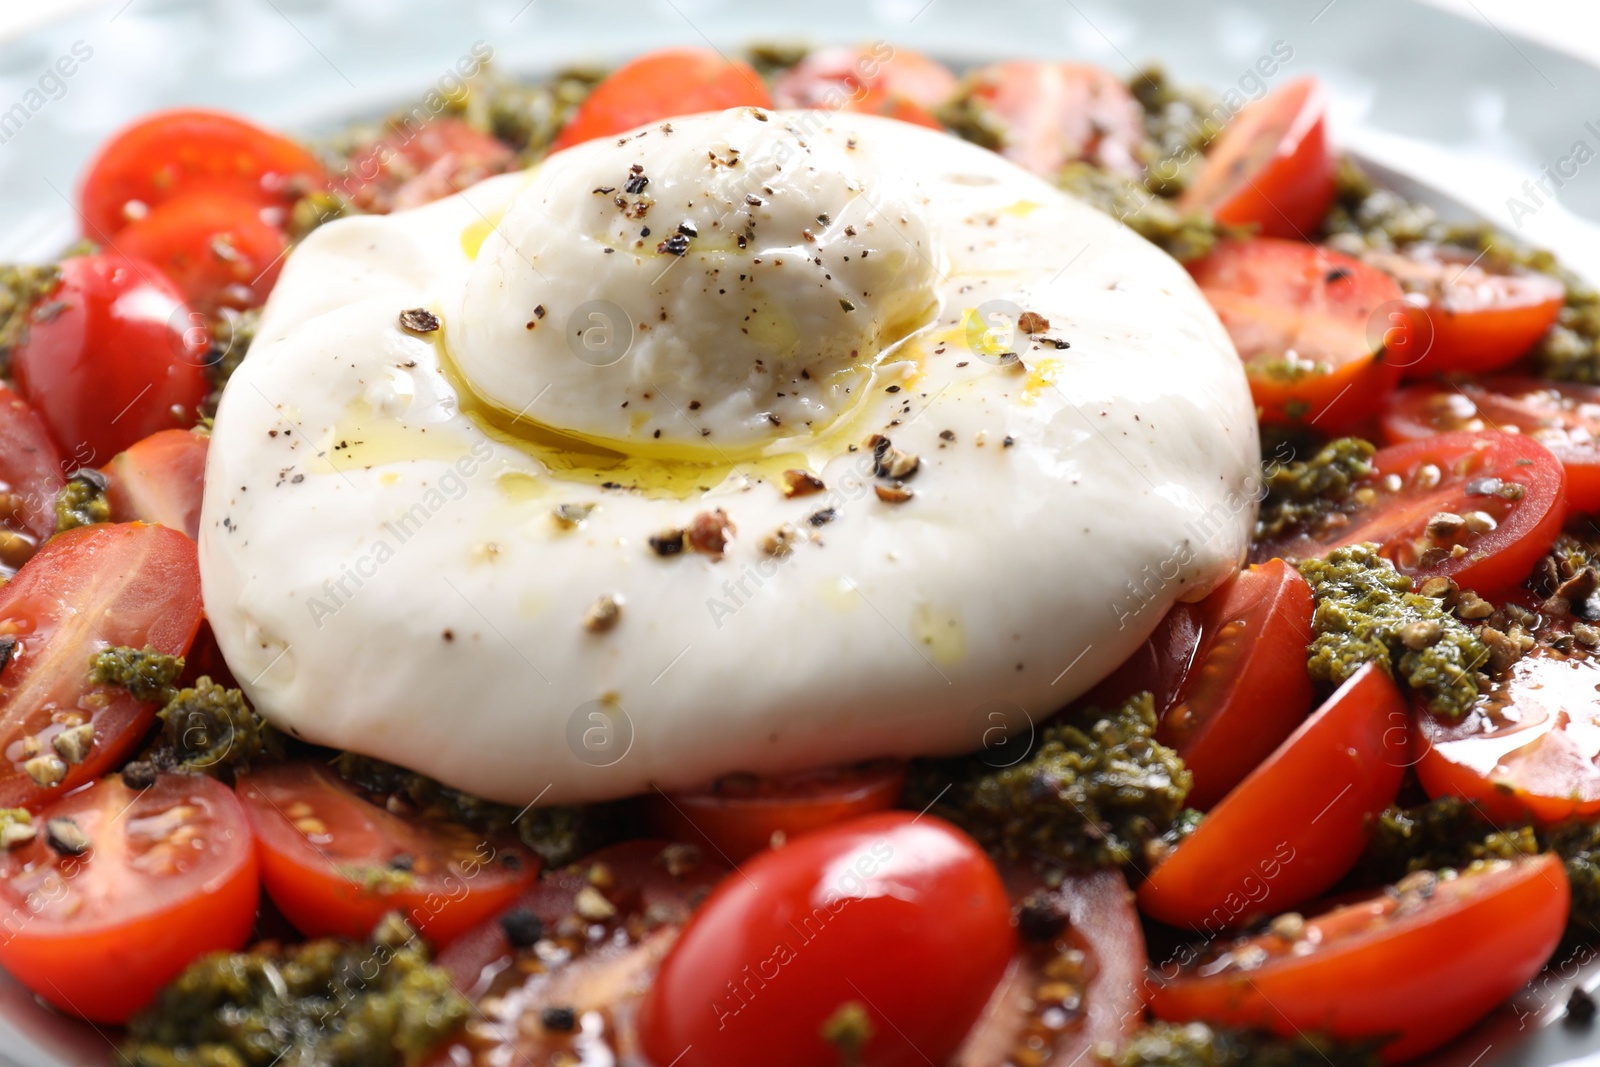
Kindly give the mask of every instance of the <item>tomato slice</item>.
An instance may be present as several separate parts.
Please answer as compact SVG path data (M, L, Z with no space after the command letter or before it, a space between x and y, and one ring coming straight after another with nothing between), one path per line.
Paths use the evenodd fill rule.
M918 52L879 45L859 47L834 47L815 50L780 76L772 90L777 107L844 110L883 115L936 129L944 128L932 113L954 93L958 80L947 67Z
M195 192L154 207L146 216L127 225L117 237L117 247L122 253L156 263L196 307L211 313L222 308L246 309L263 305L275 282L289 240L282 229L263 220L264 209L255 200L232 193Z
M1417 878L1404 893L1392 889L1305 921L1303 935L1292 941L1270 933L1236 942L1191 971L1157 986L1151 998L1153 1013L1164 1020L1265 1028L1287 1037L1323 1032L1339 1040L1388 1040L1379 1051L1386 1062L1397 1063L1423 1054L1462 1032L1536 976L1558 944L1569 912L1569 882L1559 857L1547 854L1517 861L1495 860L1451 878Z
M711 48L666 48L645 54L621 66L598 85L575 112L551 145L552 152L600 137L616 135L645 124L677 116L745 106L772 107L772 101L759 75L747 63L726 59Z
M1401 301L1401 289L1384 273L1334 250L1273 238L1221 241L1210 255L1187 266L1229 333L1244 364L1261 422L1290 425L1311 425L1330 433L1346 429L1373 413L1398 380L1399 368L1386 355L1387 347L1402 347L1409 342L1410 321L1404 319L1375 337L1374 317L1387 305Z
M1503 590L1521 584L1558 536L1567 512L1564 470L1548 449L1527 437L1511 433L1461 431L1382 449L1372 458L1371 494L1349 511L1330 514L1321 525L1253 546L1253 557L1321 558L1337 547L1364 542L1378 542L1381 554L1418 581L1448 575L1464 586L1484 592ZM1428 533L1431 519L1442 515L1471 520L1452 533Z
M775 1067L811 1067L837 1056L822 1037L822 1028L849 1004L865 1013L872 1029L860 1060L884 1067L945 1063L983 1010L1012 957L1016 939L1004 886L993 866L975 842L935 817L892 812L871 815L802 836L785 847L760 854L721 884L690 921L645 997L640 1014L641 1048L649 1062L705 1067L758 1062Z
M1515 824L1531 817L1547 824L1575 816L1590 817L1600 813L1600 706L1600 662L1581 650L1567 655L1542 644L1515 661L1459 722L1449 722L1419 708L1417 715L1417 774L1431 796L1454 795L1474 799L1493 820Z
M210 390L204 368L207 341L191 326L198 318L175 285L153 263L101 253L62 260L60 286L33 308L26 337L16 346L11 362L19 390L44 420L54 439L79 467L101 464L139 439L162 429L193 424L195 408Z
M1353 866L1367 843L1369 821L1395 799L1409 761L1406 741L1407 707L1395 684L1378 664L1367 664L1351 677L1309 719L1202 820L1197 829L1156 866L1137 894L1142 911L1158 920L1211 933L1260 918L1264 901L1275 911L1294 907L1327 890Z
M185 654L202 617L196 544L176 531L140 524L104 524L71 530L52 539L0 592L0 635L16 639L0 677L0 807L37 806L115 766L137 745L152 721L155 709L121 690L92 685L88 678L92 654L111 646L150 647L169 655ZM93 741L81 761L70 763L57 750L57 737L85 725L92 726ZM30 765L47 780L59 775L58 785L42 788L28 772Z
M269 896L290 922L307 937L366 938L386 912L399 910L416 929L441 946L509 904L538 875L538 858L506 835L485 835L457 823L415 815L407 818L364 796L324 765L299 761L253 771L238 783L239 794L258 840L263 883Z
M0 896L8 916L0 942L0 965L38 996L65 1011L97 1022L119 1024L152 1000L159 989L205 952L239 950L248 939L255 920L258 896L256 859L249 828L233 792L207 776L162 774L151 787L136 792L112 776L57 800L36 818L34 841L0 854ZM87 849L77 854L47 845L47 838ZM65 834L51 832L56 820L71 820Z
M115 457L104 469L108 482L108 495L113 521L142 521L161 525L184 532L192 541L197 539L209 434L174 429L162 431L140 441Z
M1144 140L1144 112L1136 98L1114 75L1094 65L1012 59L969 72L961 90L967 100L987 114L990 123L1000 131L1000 154L1038 175L1053 177L1068 163L1085 160L1111 172L1136 177L1142 168L1135 153Z
M1418 384L1392 394L1382 418L1383 431L1390 443L1417 440L1452 431L1494 429L1523 434L1545 446L1560 460L1566 472L1566 498L1571 510L1581 512L1600 510L1600 386L1522 377L1493 377L1458 383Z
M199 190L237 194L263 207L288 208L298 196L325 183L326 176L315 156L297 143L230 114L198 108L164 111L136 121L112 136L89 166L79 193L86 237L104 244L129 224L167 201L183 198Z
M63 473L70 468L62 460L42 418L7 386L0 382L0 514L4 514L0 524L9 538L0 533L0 573L10 574L22 565L54 530L56 524L53 502L64 482Z
M1389 273L1409 295L1420 321L1413 331L1418 336L1417 358L1404 367L1406 377L1421 377L1439 373L1483 373L1507 366L1526 354L1554 324L1566 299L1565 286L1557 279L1545 274L1514 268L1497 269L1482 256L1463 249L1428 245L1412 245L1400 251L1372 251L1363 256L1364 261Z
M751 775L729 775L703 790L656 795L650 798L650 821L655 832L668 839L696 845L707 845L727 861L737 864L772 845L777 834L780 842L852 817L890 808L898 801L905 782L906 766L899 761L881 761L864 765L764 778Z
M1241 109L1212 145L1200 174L1179 199L1180 210L1206 210L1219 222L1233 226L1255 226L1262 236L1308 240L1319 231L1334 194L1335 159L1329 148L1326 133L1327 94L1316 77L1304 77L1288 83Z
M440 117L416 129L392 122L380 139L354 153L337 182L341 191L361 210L380 213L416 207L459 192L483 179L514 167L517 156L507 144L488 134L479 132L460 119Z

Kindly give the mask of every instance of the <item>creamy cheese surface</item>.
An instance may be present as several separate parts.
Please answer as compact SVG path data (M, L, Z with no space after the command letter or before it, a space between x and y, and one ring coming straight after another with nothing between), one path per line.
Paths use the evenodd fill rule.
M1182 267L1125 228L989 152L935 132L871 116L740 110L667 122L587 145L412 212L339 221L318 229L288 259L251 351L226 390L212 437L200 547L206 609L227 660L257 708L295 736L391 760L492 799L515 803L581 801L699 785L733 771L774 773L879 757L968 752L991 740L997 713L1013 729L1045 718L1118 665L1178 598L1199 598L1234 570L1247 548L1259 447L1249 390L1229 340Z

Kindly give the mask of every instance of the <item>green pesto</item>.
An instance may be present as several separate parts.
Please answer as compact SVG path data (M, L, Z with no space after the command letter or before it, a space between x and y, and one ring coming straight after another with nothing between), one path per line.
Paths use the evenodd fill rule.
M449 106L474 129L498 138L517 151L525 163L542 158L551 143L576 109L609 71L596 67L574 67L559 71L550 78L533 81L524 81L500 76L491 69L471 82L467 94L450 100Z
M1067 165L1056 178L1058 186L1119 220L1178 260L1185 262L1200 258L1211 251L1219 235L1219 228L1207 213L1196 211L1182 212L1172 201L1153 191L1142 181L1108 173L1087 162L1075 162Z
M470 1017L471 1005L453 986L448 973L430 963L427 948L401 920L391 914L366 944L327 939L282 947L268 943L244 953L216 953L201 958L161 992L152 1006L131 1020L121 1054L134 1067L382 1067L417 1064Z
M1571 888L1571 907L1566 937L1571 944L1600 945L1600 821L1571 820L1544 831L1543 835L1548 846L1563 858Z
M1225 126L1227 113L1217 96L1207 89L1175 85L1161 66L1151 65L1135 74L1127 85L1144 110L1146 139L1138 154L1146 167L1145 182L1150 191L1164 197L1175 197L1188 188L1204 164L1204 152Z
M1479 695L1479 675L1490 654L1469 628L1446 609L1441 600L1411 592L1412 581L1378 553L1376 544L1359 544L1336 549L1323 560L1303 560L1296 565L1311 585L1316 602L1308 667L1313 679L1336 684L1347 680L1364 662L1378 662L1398 681L1421 694L1435 714L1459 719L1473 704ZM1410 624L1432 620L1442 628L1437 642L1418 651L1405 647L1401 632Z
M334 865L335 873L347 881L359 887L366 893L379 894L398 892L412 888L416 883L416 876L409 871L393 867L366 865Z
M81 527L110 521L111 510L104 476L95 471L78 473L67 480L57 494L54 504L56 519L55 533L59 534Z
M93 684L113 686L128 690L137 700L165 704L174 694L174 685L186 665L183 657L167 655L149 647L141 649L117 645L95 653L90 659L90 679Z
M1004 147L1005 127L996 114L981 101L976 91L980 84L973 75L968 75L948 101L938 109L935 116L950 132L963 139L992 151L999 151Z
M1348 437L1330 441L1308 460L1283 463L1270 460L1264 465L1264 496L1254 532L1258 539L1278 536L1291 528L1305 524L1342 507L1358 484L1372 473L1370 461L1376 449L1371 443L1358 438Z
M806 57L810 50L808 46L792 42L762 42L750 46L746 53L747 60L763 79L771 80L799 63Z
M145 756L160 770L195 772L225 778L261 762L284 758L285 737L250 707L240 690L226 688L202 676L193 687L176 691L158 713L163 728L152 751Z
M1292 1040L1254 1031L1213 1028L1199 1022L1181 1025L1157 1022L1136 1034L1112 1061L1115 1067L1376 1067L1381 1062L1373 1048L1304 1035Z
M1145 863L1147 850L1166 847L1165 837L1177 829L1193 778L1176 753L1153 740L1157 719L1150 694L1142 693L1107 713L1091 708L1042 727L1032 754L1010 767L996 769L982 761L981 754L954 759L915 761L908 789L908 806L916 808L938 801L933 810L968 831L987 848L1009 858L1030 858L1079 869Z
M4 265L0 267L0 375L9 375L11 353L25 335L29 319L28 312L40 299L54 290L59 280L59 271L56 266Z

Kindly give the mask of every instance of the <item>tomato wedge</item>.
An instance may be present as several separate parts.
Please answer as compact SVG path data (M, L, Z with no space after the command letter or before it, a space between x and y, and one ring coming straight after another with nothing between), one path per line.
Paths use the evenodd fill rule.
M307 937L337 936L365 938L387 911L401 911L413 927L441 946L509 904L538 874L538 859L513 839L500 835L484 835L456 823L417 816L404 817L365 797L326 766L301 762L262 768L239 780L238 791L259 844L262 879L267 893L289 921Z
M508 145L489 134L481 133L459 119L439 117L415 130L401 123L391 123L382 138L354 153L338 182L341 190L360 210L379 213L412 208L451 195L515 165L516 155Z
M1219 222L1234 226L1255 226L1262 236L1308 240L1317 233L1334 195L1335 158L1329 149L1326 133L1327 94L1316 77L1303 77L1289 83L1241 109L1211 147L1201 173L1179 199L1179 209L1208 211Z
M1421 319L1414 331L1419 340L1417 358L1403 368L1406 377L1421 377L1439 373L1479 374L1509 366L1529 351L1555 323L1567 296L1563 283L1549 275L1508 267L1502 270L1466 249L1414 244L1400 251L1372 251L1363 256L1364 261L1390 274L1410 296L1414 315Z
M1303 935L1292 941L1271 933L1237 942L1194 970L1153 990L1152 1012L1163 1020L1264 1028L1288 1037L1321 1032L1345 1040L1388 1040L1379 1050L1385 1062L1396 1063L1421 1055L1462 1032L1537 975L1560 941L1569 910L1569 882L1560 858L1549 854L1515 861L1496 860L1451 877L1413 876L1400 887L1304 921Z
M37 836L28 844L0 854L0 899L6 911L0 943L0 965L37 995L64 1011L98 1022L119 1024L152 1000L159 989L205 952L239 950L251 935L258 899L256 859L249 828L233 792L207 776L162 774L151 787L135 792L113 776L55 801L34 820Z
M1036 174L1051 178L1070 162L1088 161L1115 173L1136 177L1142 168L1135 153L1144 140L1143 108L1118 78L1097 66L1075 63L1011 60L969 71L957 98L986 114L986 124L998 130L1000 154Z
M1550 824L1572 816L1590 817L1600 813L1600 706L1600 662L1580 650L1567 655L1541 644L1514 662L1459 722L1452 723L1419 708L1417 715L1418 776L1431 796L1454 795L1474 799L1491 818L1506 824L1531 818Z
M208 313L223 308L246 309L263 305L275 282L289 240L282 229L265 221L259 202L238 193L196 192L156 206L144 217L129 224L116 237L119 251L155 263L176 283L188 301Z
M739 106L772 107L772 102L764 83L750 65L725 58L710 48L685 47L654 50L623 65L602 81L578 108L550 146L551 153L591 139L623 133L641 125L676 116L722 110Z
M890 808L898 801L905 782L906 766L899 761L882 761L864 765L766 778L749 775L728 775L704 790L656 795L650 798L650 822L656 832L667 839L709 847L727 861L737 864L772 845L777 834L780 842L848 818Z
M0 540L0 573L12 572L26 561L55 528L54 499L63 484L63 474L69 467L62 460L44 422L32 408L4 384L0 382L0 512L4 531L13 536Z
M1600 386L1522 377L1493 377L1458 383L1418 384L1392 394L1382 417L1383 430L1389 443L1417 440L1452 431L1494 429L1523 434L1545 446L1560 460L1566 472L1566 497L1571 510L1581 512L1600 510Z
M777 107L843 110L884 115L936 129L944 128L932 113L953 94L958 80L948 68L920 53L879 43L871 46L823 48L812 52L778 78L772 90Z
M1327 890L1353 866L1367 843L1369 821L1396 798L1409 760L1406 739L1407 707L1396 686L1378 664L1367 664L1351 677L1310 718L1203 819L1197 829L1156 866L1137 894L1142 911L1159 920L1210 934L1260 918L1265 905L1275 911L1294 907Z
M159 432L138 442L114 458L103 470L108 480L108 496L114 522L137 520L161 525L184 532L192 541L197 539L209 434L174 429Z
M1400 315L1376 337L1374 321L1388 304L1398 307L1403 295L1394 281L1382 272L1340 252L1288 240L1259 238L1221 241L1210 255L1187 266L1229 333L1244 364L1261 422L1288 425L1312 425L1329 434L1347 429L1373 413L1398 380L1399 368L1385 353L1409 344L1411 323Z
M157 113L136 121L112 136L89 166L79 193L86 237L104 244L130 223L167 201L184 198L198 191L232 193L264 207L287 209L300 194L324 184L326 176L316 157L295 142L235 116L212 110L184 109Z
M91 685L89 673L91 655L109 646L151 647L170 656L185 654L202 617L196 544L176 531L140 524L104 525L77 528L53 538L0 592L0 636L15 639L0 678L0 807L36 806L107 771L136 747L154 717L154 709L121 690ZM92 742L80 760L67 762L77 747L61 735L92 726ZM45 781L56 780L54 787L40 786L29 769Z
M649 1062L695 1067L758 1062L774 1067L812 1067L838 1054L822 1038L823 1027L850 1006L865 1014L872 1031L860 1059L879 1067L899 1067L946 1062L979 1016L1012 959L1016 939L1005 890L993 865L973 841L935 817L895 812L871 815L810 833L783 847L760 854L723 882L697 912L663 964L640 1009L641 1048Z
M1374 541L1396 568L1420 581L1433 576L1450 576L1463 586L1488 593L1520 585L1557 537L1567 512L1564 470L1548 449L1523 435L1462 431L1381 449L1372 459L1371 495L1349 511L1330 514L1321 525L1252 547L1254 558L1320 559L1336 547ZM1450 520L1443 526L1431 523L1438 515Z

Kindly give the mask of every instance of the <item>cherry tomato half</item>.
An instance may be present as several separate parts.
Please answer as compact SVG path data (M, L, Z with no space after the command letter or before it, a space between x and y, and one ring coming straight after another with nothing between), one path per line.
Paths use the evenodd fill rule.
M971 71L961 85L960 96L987 114L990 123L999 133L1001 155L1041 176L1052 177L1070 162L1087 161L1118 174L1136 176L1142 169L1135 152L1145 139L1143 109L1123 83L1108 71L1088 64L1010 60Z
M1310 425L1329 433L1346 429L1373 413L1398 380L1399 369L1386 355L1388 347L1408 344L1410 324L1403 316L1380 332L1374 321L1388 304L1397 306L1403 294L1388 275L1344 254L1295 241L1259 238L1221 241L1210 255L1186 265L1231 336L1246 371L1262 423Z
M415 129L401 123L391 123L381 138L355 152L337 179L337 188L362 211L382 213L416 207L461 191L483 179L513 167L517 156L506 143L478 131L460 119L439 117Z
M210 110L186 109L161 112L136 121L109 138L88 168L79 194L87 237L104 244L131 222L168 201L184 198L198 191L233 193L265 207L288 208L299 195L326 182L323 168L312 154L295 142L232 115Z
M779 77L772 90L777 106L785 108L810 108L880 114L936 129L944 128L932 113L953 94L958 81L948 68L923 54L878 43L870 46L825 48L814 51Z
M118 251L157 264L195 307L213 312L220 308L249 309L264 303L276 280L288 242L285 231L263 220L263 210L256 201L231 193L196 192L153 208L146 217L129 224L116 238Z
M1439 373L1483 373L1507 366L1528 352L1555 322L1565 301L1565 286L1558 280L1546 274L1508 268L1500 271L1468 250L1415 244L1401 251L1374 251L1363 255L1364 261L1389 273L1408 294L1420 321L1414 331L1418 338L1417 358L1404 367L1405 377L1421 377Z
M677 116L744 106L772 107L772 100L758 74L746 63L726 59L710 48L667 48L645 54L621 66L596 87L581 104L551 145L551 153L599 137L616 135L648 123Z
M58 800L36 817L37 836L28 844L0 854L0 899L9 917L0 933L0 965L40 997L64 1011L97 1022L119 1024L152 1000L160 989L203 953L239 950L251 935L258 902L256 858L249 827L232 791L207 776L161 775L152 787L136 792L112 776ZM79 854L47 844L47 837L63 841L62 830L51 831L52 820L68 820L86 848Z
M155 709L122 691L89 684L91 655L110 646L149 647L168 655L184 655L194 637L202 615L196 544L176 531L140 524L104 524L75 529L55 537L0 590L0 636L15 639L0 676L0 807L34 806L99 775L128 755L151 723ZM63 734L92 726L92 742L79 760L68 762L79 746ZM56 786L42 788L28 772L30 766L47 779L60 776Z
M365 797L326 766L302 762L262 768L241 779L237 788L259 843L263 884L269 896L294 927L307 936L367 937L386 912L400 910L413 927L440 946L509 904L538 874L538 861L532 853L504 835L484 835L456 823L419 816L404 817Z
M1485 592L1512 588L1524 580L1558 535L1567 512L1564 470L1554 456L1539 443L1517 434L1462 431L1381 449L1372 459L1371 496L1350 511L1332 514L1319 526L1254 546L1253 557L1321 558L1336 547L1374 541L1399 570L1420 580L1439 575L1452 577L1463 586ZM1436 516L1452 517L1444 527L1432 523Z
M1517 377L1494 377L1459 383L1417 384L1392 394L1381 419L1389 443L1417 440L1457 430L1503 430L1522 434L1544 445L1560 460L1566 472L1566 495L1571 510L1581 512L1600 510L1600 386Z
M650 1062L706 1067L759 1062L775 1067L811 1067L836 1055L821 1035L823 1026L849 1004L865 1012L873 1030L861 1058L877 1067L905 1067L946 1061L979 1016L1012 958L1016 940L1005 890L993 865L973 841L935 817L894 812L871 815L807 834L780 849L761 853L720 885L700 908L668 956L640 1009L641 1048Z
M1302 937L1291 942L1271 933L1237 942L1193 971L1155 988L1151 1002L1153 1013L1164 1020L1265 1028L1287 1037L1319 1032L1345 1040L1388 1040L1379 1051L1392 1064L1421 1055L1459 1034L1537 975L1559 942L1568 915L1570 890L1564 866L1556 856L1549 854L1516 861L1496 860L1457 876L1439 879L1429 892L1388 890L1306 921Z
M197 540L209 435L185 430L164 430L140 441L118 455L103 469L108 481L107 494L114 522L141 521L165 526L183 532L192 540Z
M66 258L60 265L61 284L33 308L26 336L13 352L12 365L19 390L49 426L55 441L82 466L102 464L139 439L162 429L193 424L196 407L210 389L203 366L206 340L190 327L193 314L175 285L152 263L109 254Z
M44 422L32 408L4 384L0 382L0 525L14 537L6 542L4 552L0 552L0 573L9 573L22 565L55 529L54 500L63 483L63 475L70 468L61 458Z
M1450 722L1419 708L1417 715L1418 776L1431 796L1454 795L1475 799L1490 817L1504 823L1520 822L1530 817L1549 824L1573 816L1590 817L1600 812L1600 701L1600 663L1582 650L1567 655L1541 644L1514 662L1459 722Z
M864 765L764 778L751 775L727 775L704 790L655 795L650 798L650 822L657 833L666 838L695 845L706 845L729 862L738 863L771 846L775 835L782 835L780 841L857 816L890 808L898 801L905 782L906 765L893 760Z
M1138 893L1141 910L1156 919L1210 934L1260 918L1263 906L1279 911L1294 907L1327 890L1352 867L1367 844L1370 820L1395 800L1408 762L1407 707L1393 681L1378 664L1367 664L1348 680L1307 721L1203 819L1197 829L1156 866Z
M1233 226L1256 226L1262 236L1308 240L1318 232L1334 194L1334 160L1326 138L1326 93L1316 78L1304 77L1289 83L1241 109L1212 145L1200 174L1179 199L1179 209L1208 211L1220 222Z

